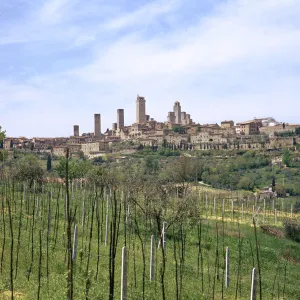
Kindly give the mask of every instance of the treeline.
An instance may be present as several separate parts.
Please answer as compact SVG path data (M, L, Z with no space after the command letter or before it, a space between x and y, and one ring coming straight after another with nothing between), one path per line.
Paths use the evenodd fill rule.
M291 131L290 129L290 131L280 132L275 132L275 136L284 137L290 137L300 135L300 127L296 127L298 128L295 128L295 131Z
M255 187L261 185L257 181L254 176L249 173L254 172L252 171L271 165L271 160L267 155L261 154L254 152L249 151L234 157L230 157L225 160L223 159L213 159L208 158L200 161L201 169L200 167L201 172L200 177L202 181L213 186L213 187L218 188L233 189L231 190L242 189L249 190L253 191Z
M172 149L171 147L162 147L158 148L157 146L144 146L140 145L136 154L136 156L141 156L139 155L146 156L150 155L157 156L167 156L165 157L174 156L180 156L180 151Z
M210 185L215 188L234 190L243 190L252 191L273 185L274 190L280 195L285 197L286 193L292 195L300 195L300 169L296 166L299 164L296 155L285 149L281 154L283 163L278 165L272 165L272 154L266 152L252 151L219 152L212 155L212 151L201 152L198 157L182 157L178 151L166 148L152 149L152 147L144 147L144 149L140 150L128 160L121 161L117 162L113 161L98 161L96 162L84 159L77 159L73 158L69 159L69 179L84 178L89 177L89 173L93 172L99 168L110 170L114 170L118 172L127 174L129 169L133 169L138 170L140 177L147 176L152 176L179 184L194 183L203 182ZM56 177L65 178L65 171L66 159L62 157L53 168L49 157L47 164L47 172L42 166L41 161L35 155L27 155L14 158L9 165L9 169L16 178L21 180L26 179L31 181L40 180L44 177ZM274 154L278 157L279 153Z

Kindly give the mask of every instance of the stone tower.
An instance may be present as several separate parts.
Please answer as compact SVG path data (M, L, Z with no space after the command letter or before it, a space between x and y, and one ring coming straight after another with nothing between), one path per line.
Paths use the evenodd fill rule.
M175 113L173 112L168 112L168 122L174 124L175 122Z
M124 109L118 109L117 112L117 129L122 129L124 126Z
M146 101L144 97L140 97L138 94L136 102L136 123L141 124L147 123L146 122Z
M94 136L96 137L100 137L101 133L101 115L99 114L95 114L94 117Z
M180 102L176 101L174 105L175 121L176 124L181 124L181 109Z
M74 136L79 136L79 125L74 125Z
M183 125L187 125L185 124L186 118L186 112L181 112L181 122Z

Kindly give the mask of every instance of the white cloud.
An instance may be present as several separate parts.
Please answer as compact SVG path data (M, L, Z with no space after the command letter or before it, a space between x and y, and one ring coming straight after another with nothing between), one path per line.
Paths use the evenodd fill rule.
M104 24L104 28L109 29L123 29L135 25L144 25L150 23L160 16L165 15L173 11L181 5L183 1L175 0L155 0L157 1L151 2L132 12L127 13L123 15L111 20Z
M91 22L75 23L71 21L74 16L68 9L71 2L55 0L44 6L40 21L47 34L40 38L49 39L54 48L58 39L65 40L71 47L87 47L92 53L83 65L81 55L77 55L77 63L50 74L45 69L53 62L46 64L44 72L19 84L12 83L0 84L0 91L6 101L1 104L16 101L27 101L32 104L22 108L17 114L32 114L31 121L23 126L24 134L38 135L66 135L72 132L72 125L79 122L82 131L93 131L92 120L94 112L102 113L103 128L110 127L116 118L116 108L125 108L125 120L128 125L135 121L135 98L137 93L147 97L147 112L159 120L164 121L175 100L181 101L183 110L191 113L194 120L203 123L220 121L224 118L240 121L254 117L274 115L277 119L293 118L290 107L295 111L300 109L299 97L300 29L300 22L297 17L300 13L300 0L233 0L216 4L206 16L201 15L196 21L188 21L189 15L185 15L186 22L176 24L176 20L182 20L181 7L187 3L182 0L171 1L156 0L125 14L116 6L117 13L112 13L105 19L99 19L99 23ZM152 24L158 24L169 17L173 20L171 26L154 35L149 30ZM3 119L10 131L16 134L17 130L9 115ZM88 2L86 2L85 12L89 11ZM53 120L55 111L59 115ZM47 26L56 25L50 30ZM40 122L38 128L34 122Z
M274 10L274 1L270 2L270 7L266 5L262 6L259 2L254 1L245 6L246 1L239 1L240 5L228 5L230 9L226 6L215 16L202 20L191 28L183 28L170 35L162 36L148 40L139 35L130 35L109 46L105 52L100 52L95 61L90 65L74 71L82 77L92 81L109 81L122 80L139 76L155 76L159 75L168 76L187 76L192 73L201 73L244 60L258 61L268 59L269 55L274 56L284 54L292 49L294 55L298 58L300 57L298 50L300 45L300 28L293 28L276 25L270 27L268 21L263 20L268 13L275 13L275 17L280 12ZM277 0L277 8L281 11L283 1ZM258 12L262 9L266 9L265 13ZM260 18L255 18L256 22L252 22L255 16ZM174 47L167 47L170 43Z
M55 24L61 22L64 16L65 11L71 6L72 1L68 0L49 0L44 3L44 5L38 11L37 15L39 19L42 23L51 24ZM77 1L73 0L73 3Z

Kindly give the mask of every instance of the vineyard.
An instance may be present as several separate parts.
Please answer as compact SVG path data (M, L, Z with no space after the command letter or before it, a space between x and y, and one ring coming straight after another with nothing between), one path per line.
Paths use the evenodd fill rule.
M178 187L147 184L142 188L128 184L118 186L113 181L96 185L77 181L60 184L16 182L8 178L1 179L0 265L0 299L249 299L251 292L253 299L262 299L298 299L300 291L299 283L300 277L300 245L283 237L283 221L300 218L293 210L293 205L284 200L268 200L252 198L237 198L194 190L180 193Z

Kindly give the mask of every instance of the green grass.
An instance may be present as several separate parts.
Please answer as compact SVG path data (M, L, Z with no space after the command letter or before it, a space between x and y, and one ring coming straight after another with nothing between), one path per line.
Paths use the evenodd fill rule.
M239 202L234 202L235 211L232 219L231 201L225 203L224 223L221 218L222 200L218 198L216 212L219 217L216 221L212 208L213 199L209 194L207 210L203 194L201 194L198 203L200 209L195 218L184 218L183 223L183 230L186 235L184 262L182 269L182 284L181 299L211 299L214 292L214 299L221 299L224 267L224 255L225 247L230 247L230 287L224 290L224 299L235 299L237 279L239 244L238 224L240 224L241 261L238 291L238 299L249 299L251 272L253 266L258 267L256 253L254 229L251 225L252 205L250 201L242 220ZM55 216L58 211L57 200L58 190L54 186L52 202L49 196L50 186L45 186L45 195L39 194L27 193L21 214L22 225L21 230L19 264L17 277L14 281L15 291L22 293L21 299L37 299L39 248L39 230L42 230L42 256L41 299L66 299L66 230L64 218L64 194L58 201L59 205L57 241L55 247ZM258 226L259 255L261 267L263 299L268 299L277 298L283 299L283 290L287 299L299 299L300 289L300 245L285 238L278 238L262 232ZM10 254L11 238L9 228L8 204L6 198L10 201L13 220L13 236L14 244L13 267L16 262L16 253L22 192L15 192L21 187L16 187L13 198L11 186L6 190L1 186L0 202L4 204L4 211L0 207L0 256L5 236L3 268L0 274L0 299L11 299L6 294L10 288ZM99 197L97 201L100 215L101 232L99 276L95 279L97 260L97 228L96 217L94 219L88 276L90 280L89 299L108 299L109 283L108 279L109 247L104 245L106 201ZM86 281L86 268L91 219L92 190L86 191L86 219L84 229L81 225L84 191L78 190L73 193L72 207L77 206L75 221L79 228L78 251L74 276L74 299L85 299ZM142 299L142 279L143 270L142 247L137 235L132 216L132 227L127 227L127 245L129 252L128 299ZM154 283L149 281L150 240L151 233L155 233L158 242L157 230L144 227L145 219L137 207L137 216L143 239L145 238L146 275L145 280L145 299L161 299L160 270L162 263L161 248L156 253L156 275ZM176 299L176 267L174 253L174 243L178 238L179 222L174 222L174 233L172 225L167 231L165 287L166 299ZM120 226L120 233L116 257L115 288L115 300L120 297L121 261L121 251L125 242L124 238L123 215ZM198 226L200 218L202 219L202 233L201 246L203 257L203 292L201 268L198 268ZM49 275L47 279L46 264L48 213L49 200L52 214L51 228L49 238ZM40 199L40 213L39 218L33 213L36 203L34 197ZM27 277L31 261L31 252L32 242L34 246L32 271L29 281ZM284 216L279 214L276 226L281 229ZM271 211L265 221L273 225L273 216ZM218 243L219 260L216 266L217 237ZM177 258L179 263L179 246L177 242ZM31 236L33 221L35 222L33 229L33 242ZM5 232L2 214L4 212ZM25 211L29 204L29 214ZM260 215L259 223L263 222ZM271 204L267 202L269 210Z

